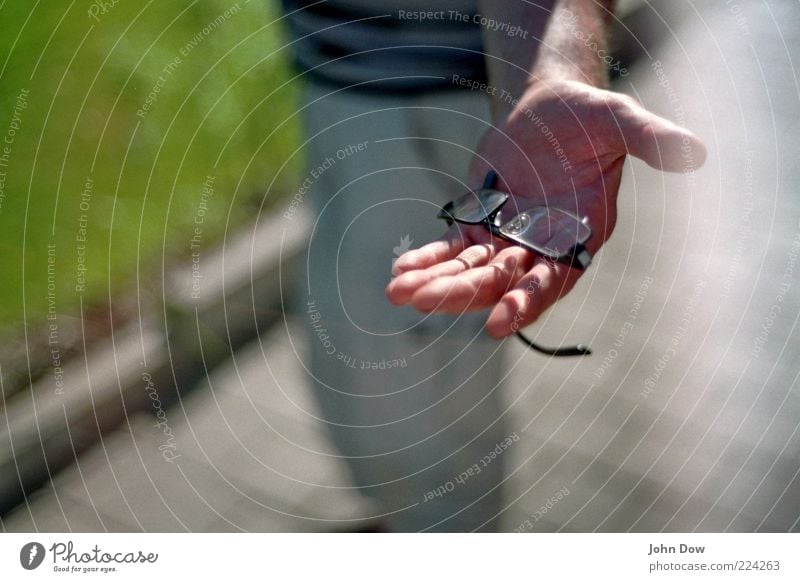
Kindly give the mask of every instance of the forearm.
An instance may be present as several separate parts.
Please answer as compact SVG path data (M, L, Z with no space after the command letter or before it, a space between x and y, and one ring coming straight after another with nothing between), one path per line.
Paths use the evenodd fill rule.
M580 81L596 87L607 87L608 75L603 58L607 49L606 37L614 0L543 0L534 5L518 0L481 0L480 9L483 16L511 26L518 25L527 34L509 35L507 29L498 27L496 31L486 27L483 31L487 65L490 83L499 90L495 93L495 114L500 114L509 110L508 100L499 98L502 91L516 98L521 97L529 87L540 81L555 80L569 80Z

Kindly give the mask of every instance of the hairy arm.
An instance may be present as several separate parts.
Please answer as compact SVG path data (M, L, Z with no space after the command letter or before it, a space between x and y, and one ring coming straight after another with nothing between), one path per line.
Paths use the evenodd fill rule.
M604 89L608 84L608 76L602 57L607 49L607 29L612 19L614 0L543 0L539 2L483 0L479 4L481 14L494 21L522 27L523 34L509 35L506 27L485 27L483 33L489 79L492 84L518 97L524 94L527 88L539 81L556 80L578 81ZM507 114L511 107L507 102L495 100L495 116Z

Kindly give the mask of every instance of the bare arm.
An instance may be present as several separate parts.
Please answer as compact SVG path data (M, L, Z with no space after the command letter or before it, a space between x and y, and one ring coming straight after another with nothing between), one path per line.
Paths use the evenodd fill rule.
M506 28L497 27L495 31L485 26L483 32L490 83L520 97L529 86L540 80L572 80L603 88L607 87L608 77L605 66L599 53L607 50L606 42L607 28L612 18L614 0L543 0L539 2L483 0L479 3L481 14L497 22L517 24L528 34L509 35Z

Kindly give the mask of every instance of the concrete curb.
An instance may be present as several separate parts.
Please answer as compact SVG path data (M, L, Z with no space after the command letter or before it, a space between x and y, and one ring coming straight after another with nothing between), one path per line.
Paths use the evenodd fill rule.
M28 389L12 395L5 404L0 429L0 516L26 500L26 494L44 484L53 473L73 462L81 451L101 440L103 434L119 426L130 415L141 410L158 411L192 388L207 372L272 323L281 313L281 288L279 275L290 281L298 257L302 254L311 219L308 215L298 211L288 228L281 214L276 214L226 239L220 247L196 253L190 262L165 275L163 313L144 313L142 319L113 332L110 343L78 355L64 365L64 389L57 394L52 374L45 374Z

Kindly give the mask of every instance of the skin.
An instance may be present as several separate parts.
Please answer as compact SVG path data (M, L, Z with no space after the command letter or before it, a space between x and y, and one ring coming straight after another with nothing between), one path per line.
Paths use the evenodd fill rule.
M605 49L604 30L611 18L611 3L588 0L558 0L535 5L519 1L497 2L483 2L480 13L498 21L519 24L529 31L526 39L510 37L502 31L484 32L490 83L496 88L493 105L494 122L481 141L470 168L470 181L478 189L489 166L499 173L498 189L512 194L504 209L508 214L537 205L553 205L587 218L594 235L586 245L593 256L612 234L617 218L617 198L625 156L633 155L659 170L677 172L687 170L680 148L690 146L695 169L705 160L705 146L695 134L647 111L628 96L608 91L605 65L597 52ZM559 263L555 264L536 254L493 237L485 228L454 225L442 238L400 256L394 264L394 276L385 293L393 305L409 305L422 312L458 313L490 309L485 328L493 338L503 338L534 322L549 307L571 290L583 272ZM553 133L568 160L568 168L548 138L531 119L535 113Z

